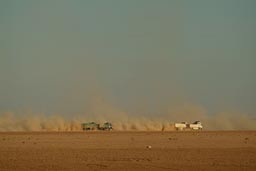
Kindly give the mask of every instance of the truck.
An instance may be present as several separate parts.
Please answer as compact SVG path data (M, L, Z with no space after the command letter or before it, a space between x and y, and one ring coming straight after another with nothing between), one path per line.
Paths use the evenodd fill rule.
M113 130L112 124L109 122L105 122L101 127L100 124L93 122L86 122L88 123L83 123L81 124L82 130L86 131L87 130Z
M199 121L195 121L194 123L190 124L186 123L188 122L175 123L174 126L176 130L202 130L203 128L202 123Z

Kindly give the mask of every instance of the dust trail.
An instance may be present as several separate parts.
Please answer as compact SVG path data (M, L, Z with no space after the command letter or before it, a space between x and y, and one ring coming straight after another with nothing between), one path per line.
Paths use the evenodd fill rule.
M21 116L15 116L15 114L10 112L8 112L0 115L0 131L73 131L80 130L80 122L79 122L75 120L68 120L60 116L53 116L47 117L41 114L42 115L37 115L25 114Z
M174 109L165 114L160 115L152 117L141 116L139 117L133 116L120 112L120 113L100 115L83 115L75 116L72 118L66 118L60 115L47 116L42 114L25 114L17 116L15 113L10 112L0 113L0 131L82 131L81 127L81 123L86 122L94 121L102 124L107 121L112 123L115 130L120 131L170 131L174 130L173 122L183 121L192 122L196 120L202 121L205 130L256 130L256 120L251 118L249 115L240 113L232 113L224 112L218 113L214 115L208 115L203 108L191 106L188 106L181 109Z

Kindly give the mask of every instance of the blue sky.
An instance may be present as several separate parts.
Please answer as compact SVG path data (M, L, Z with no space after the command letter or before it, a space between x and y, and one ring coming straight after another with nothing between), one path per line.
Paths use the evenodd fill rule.
M256 14L255 10L256 4L254 0L218 0L214 1L202 0L189 1L149 0L132 0L128 1L108 0L85 1L77 0L70 1L66 0L1 0L0 5L0 111L12 111L28 108L38 112L49 113L64 113L69 114L86 112L92 103L97 99L117 107L128 113L138 114L157 113L177 104L189 103L203 106L211 113L229 110L237 110L254 115L256 110L256 81L255 77L256 71Z

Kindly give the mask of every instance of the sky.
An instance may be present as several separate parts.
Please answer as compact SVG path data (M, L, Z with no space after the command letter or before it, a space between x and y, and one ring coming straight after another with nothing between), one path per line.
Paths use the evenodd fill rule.
M209 114L225 111L240 111L256 117L256 9L256 0L218 0L214 1L208 0L157 0L90 0L86 1L78 0L0 0L0 111L7 111L30 110L47 114L59 113L65 115L94 112L100 107L102 113L109 108L114 108L133 115L155 115L163 113L173 107L186 104L200 106L207 110Z

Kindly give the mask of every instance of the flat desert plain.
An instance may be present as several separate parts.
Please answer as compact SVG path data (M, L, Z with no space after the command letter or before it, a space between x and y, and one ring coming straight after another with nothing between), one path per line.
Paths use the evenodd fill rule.
M225 171L230 170L256 170L256 131L197 131L149 132L129 132L107 131L97 131L93 132L6 132L0 133L0 170L5 171L22 170L26 171L33 170L59 170L63 171L70 170L109 170L113 171L120 170L215 170L221 170Z

